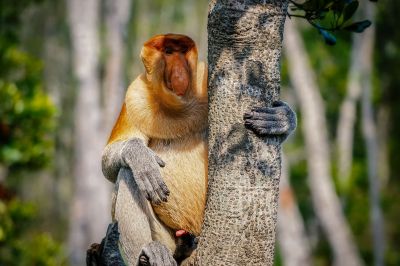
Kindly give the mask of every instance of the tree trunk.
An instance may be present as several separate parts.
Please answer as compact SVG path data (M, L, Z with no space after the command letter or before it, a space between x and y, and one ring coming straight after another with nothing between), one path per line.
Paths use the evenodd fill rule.
M330 155L327 128L327 122L324 115L325 111L324 104L318 89L313 72L306 57L306 52L301 37L297 31L293 22L288 22L286 26L285 34L285 50L288 60L290 78L299 100L303 123L302 127L307 151L308 173L312 199L315 207L315 212L319 219L329 241L333 249L335 265L344 265L348 266L357 265L362 265L356 246L352 238L350 230L347 224L332 182L331 174Z
M106 71L104 83L105 94L105 132L111 132L112 127L115 122L121 106L124 99L126 86L123 81L124 58L126 46L125 47L127 26L130 16L131 6L132 0L106 0L106 13L105 17L106 23L106 34L107 56Z
M363 56L364 60L363 67L360 77L362 90L362 128L367 154L367 159L369 186L369 196L371 207L370 213L372 229L374 252L374 266L380 266L384 265L384 255L385 247L382 211L380 205L380 182L378 174L378 148L377 133L371 96L372 90L372 75L373 52L375 32L375 27L373 26L365 32L365 50ZM365 5L367 17L372 20L375 12L375 7L370 2Z
M282 260L284 266L304 266L311 265L311 249L306 233L304 223L291 187L289 177L289 167L287 158L283 156L282 170L280 184L280 193L278 217L278 241L280 248Z
M85 251L90 243L97 241L102 238L107 227L110 215L109 204L109 188L103 179L100 166L101 154L105 139L102 128L100 102L100 88L98 72L99 38L98 32L99 0L68 0L67 4L72 45L73 69L76 79L76 84L78 90L75 111L75 188L70 219L70 231L69 242L71 265L83 265L85 260Z
M280 85L280 73L279 69L283 29L288 1L234 0L217 0L210 2L208 27L209 35L208 59L209 67L209 188L204 224L197 251L191 258L194 265L273 265L281 159L279 142L277 138L260 139L244 127L243 114L252 107L271 105L273 101L278 100Z
M362 63L365 52L365 44L366 34L353 33L353 41L351 55L351 65L350 67L347 85L347 93L340 109L339 119L337 129L338 166L338 174L339 180L342 185L346 185L350 176L353 157L353 148L354 128L356 117L356 106L361 94L360 77L360 71L362 67Z

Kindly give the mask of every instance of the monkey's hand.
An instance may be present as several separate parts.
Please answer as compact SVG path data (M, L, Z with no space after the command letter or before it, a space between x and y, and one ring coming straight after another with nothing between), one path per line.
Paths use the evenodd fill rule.
M252 130L256 134L259 136L279 136L282 143L297 126L297 120L296 115L292 109L288 105L288 104L282 101L278 101L273 103L273 107L260 107L254 108L249 112L244 113L245 127Z
M130 168L132 172L139 189L148 200L155 204L160 204L162 201L166 203L169 193L170 193L160 173L159 167L164 167L165 163L156 153L146 146L144 144L142 140L134 138L124 143L126 144L121 149L122 166Z
M162 201L166 203L169 193L170 193L161 175L159 167L164 167L165 165L164 161L153 151L144 144L143 141L137 138L134 138L127 141L123 141L117 142L107 145L103 153L102 162L102 169L105 177L114 182L122 166L131 169L135 181L139 189L148 200L155 204L160 204Z
M177 266L177 263L170 252L168 248L159 242L158 241L154 241L144 246L140 254L138 264L136 265L143 266Z

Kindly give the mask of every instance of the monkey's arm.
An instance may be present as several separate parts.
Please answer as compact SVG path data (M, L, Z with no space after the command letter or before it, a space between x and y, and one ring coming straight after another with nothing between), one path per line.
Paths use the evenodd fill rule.
M136 128L128 118L126 107L124 103L119 117L113 129L108 143L103 152L102 159L102 169L104 176L112 182L116 181L119 170L123 167L128 168L132 171L134 179L139 189L147 199L156 204L166 201L169 191L160 173L159 167L166 166L162 159L155 154L151 149L146 146L148 138Z
M167 196L169 195L169 191L160 173L159 167L164 167L165 163L149 148L144 144L143 140L136 138L130 138L132 139L114 142L107 145L103 153L102 160L102 169L105 176L114 183L121 167L129 168L132 171L134 179L139 189L147 199L156 204L167 201Z
M259 136L280 136L282 143L297 126L297 120L296 115L292 109L290 108L288 104L282 101L274 102L273 107L261 107L253 108L250 112L246 112L244 115L245 124L246 128L250 129Z

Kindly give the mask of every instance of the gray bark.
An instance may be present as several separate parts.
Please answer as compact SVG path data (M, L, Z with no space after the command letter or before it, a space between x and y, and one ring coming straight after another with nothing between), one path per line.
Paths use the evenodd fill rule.
M100 87L98 73L99 37L98 32L99 0L91 0L84 1L76 0L68 0L67 4L72 46L73 70L76 78L77 94L75 113L75 188L70 217L70 234L69 239L70 259L72 265L83 265L85 260L85 251L90 243L100 240L104 235L109 219L109 188L102 177L100 164L102 149L105 137L102 129L100 103Z
M335 265L362 265L357 249L346 221L338 198L335 192L330 171L331 167L330 162L330 155L327 128L327 122L324 115L325 111L324 104L318 89L315 77L307 58L303 42L293 22L288 22L285 31L285 50L288 60L290 78L297 95L300 105L300 109L303 115L303 124L302 128L305 140L308 161L308 175L312 198L316 213L326 234L327 238L333 249Z
M210 1L208 26L209 34L208 60L209 64L209 189L204 224L197 251L190 263L196 265L273 265L280 171L280 143L278 138L259 139L244 127L243 114L252 107L269 105L279 97L280 79L279 67L283 29L288 1L261 1L251 0L237 1L232 0L220 1Z
M283 156L281 177L280 184L279 208L278 213L278 230L277 235L283 263L284 266L303 266L312 265L310 244L306 232L304 223L301 215L292 189L290 184L289 175L289 167L287 157Z
M125 85L123 81L123 76L126 37L127 26L130 16L132 0L106 0L106 14L105 18L106 22L106 43L108 54L106 66L106 70L104 84L105 94L105 132L111 132L112 127L120 111L125 94Z
M370 215L372 229L374 253L374 266L380 266L384 265L384 258L385 246L383 222L383 217L380 205L380 182L378 174L378 147L377 132L371 95L372 91L372 74L373 52L375 32L375 27L373 26L365 32L365 50L363 56L365 60L363 64L363 68L360 76L362 91L361 101L362 105L362 129L366 147L367 155L368 177L370 187L369 190L369 197L371 206ZM366 9L366 14L369 19L373 19L375 11L375 7L371 3L367 3L365 7Z

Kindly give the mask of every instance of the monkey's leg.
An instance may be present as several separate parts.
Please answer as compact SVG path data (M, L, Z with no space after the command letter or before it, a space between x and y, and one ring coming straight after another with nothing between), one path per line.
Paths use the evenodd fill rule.
M296 128L297 122L296 115L292 109L283 101L274 102L273 107L263 107L253 108L250 112L246 112L244 115L245 124L246 128L253 130L256 135L263 136L281 136L281 141L284 141L291 132Z
M149 265L177 265L172 256L175 246L174 239L165 227L157 218L153 212L149 201L143 196L135 182L131 171L126 168L121 168L118 177L115 188L115 192L113 206L113 220L118 222L120 235L119 244L122 255L127 265L146 265L139 262L139 258L143 255L147 256ZM158 239L160 242L153 241Z

